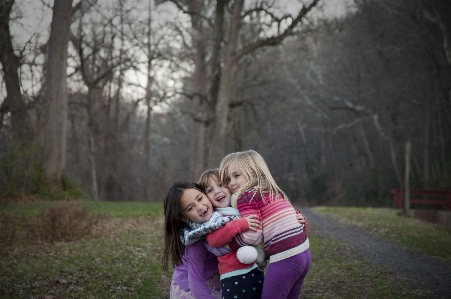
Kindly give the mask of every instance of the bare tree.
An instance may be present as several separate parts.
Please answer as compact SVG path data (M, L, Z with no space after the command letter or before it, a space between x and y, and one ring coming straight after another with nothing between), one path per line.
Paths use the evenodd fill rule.
M47 60L45 68L45 74L43 90L45 123L43 145L44 152L43 159L44 177L48 181L57 189L61 189L61 179L65 165L67 116L67 84L66 80L67 76L66 72L67 68L67 51L72 13L73 13L72 0L64 0L60 1L56 1L53 8L53 14L48 45L48 57L52 58Z
M207 96L211 113L211 139L205 143L209 149L207 166L216 168L225 153L230 106L236 85L235 78L242 58L264 47L278 45L291 34L313 8L317 5L318 1L314 0L308 6L303 6L295 16L285 15L278 17L274 12L273 6L265 1L252 4L245 8L245 0L227 1L218 0L215 4L212 47L207 50L211 56L209 68L210 72L209 92ZM246 39L243 34L243 25L249 23L250 16L254 16L258 21L268 28L277 28L275 33L261 31L259 36L255 34ZM183 1L174 1L178 8L192 17L199 13L185 6ZM200 15L205 18L205 15Z
M3 126L6 115L10 112L11 116L11 129L13 133L13 139L16 144L31 144L33 134L31 126L31 122L28 113L28 107L24 100L22 95L18 70L21 64L20 59L22 58L14 53L10 28L10 15L15 1L1 0L0 5L0 62L2 65L3 76L5 84L7 96L1 104L0 109L0 128Z
M108 26L97 26L93 18L85 32L84 29L83 14L79 21L78 31L74 34L70 34L70 40L72 44L77 52L80 65L77 67L80 71L82 79L87 88L86 110L88 122L87 127L87 138L89 149L88 159L90 168L91 180L91 197L97 201L99 197L98 176L96 155L99 142L94 134L98 125L97 121L99 113L103 112L103 92L105 87L112 78L114 70L120 63L122 67L126 67L126 62L114 59L112 53L114 49L113 43L115 33L108 32ZM107 18L106 23L112 23ZM86 36L87 31L92 34Z

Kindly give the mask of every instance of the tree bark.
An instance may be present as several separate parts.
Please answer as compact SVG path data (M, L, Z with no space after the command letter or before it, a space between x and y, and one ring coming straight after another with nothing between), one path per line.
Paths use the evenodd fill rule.
M22 96L18 71L20 64L20 59L14 52L9 24L11 11L14 1L10 1L0 0L0 63L2 64L4 76L4 81L7 95L0 108L0 127L2 126L4 117L9 113L11 114L11 123L14 140L15 143L22 145L27 144L32 141L32 133L31 124L27 110L27 106Z
M88 157L89 164L91 176L91 196L93 200L98 200L99 198L98 186L97 181L97 175L96 164L95 151L96 153L94 138L94 125L91 120L90 122L89 120L88 131L88 143L89 149L88 147L89 152Z
M258 39L243 46L238 51L238 46L239 34L242 23L242 13L244 4L244 0L237 0L232 3L231 15L228 23L229 27L224 53L223 66L219 78L219 87L217 100L212 102L214 106L214 113L211 138L210 142L208 163L209 167L217 167L224 156L225 155L229 113L229 106L232 96L235 91L235 79L238 69L238 65L241 58L255 51L260 48L277 45L283 42L284 39L291 34L294 29L314 6L315 7L319 0L313 0L309 5L302 8L287 28L277 35L262 39ZM217 6L224 1L217 0Z
M411 215L409 214L410 208L410 172L411 142L409 141L406 142L405 163L405 173L404 194L404 198L403 211L404 215L409 216Z
M193 45L195 49L193 82L194 88L193 92L200 95L204 94L208 91L205 90L207 74L206 63L206 45L204 42L204 30L201 16L200 15L203 10L203 1L189 1L190 9L196 13L191 17ZM197 180L203 171L205 166L205 156L206 122L205 115L209 114L207 105L202 97L196 96L193 99L193 113L194 111L193 135L191 147L191 161L190 170L193 180Z
M368 161L372 170L375 166L373 154L371 149L370 144L366 135L365 130L362 124L360 124L359 127L363 140L364 146L368 157Z
M244 4L244 0L239 0L234 2L232 9L232 14L225 52L224 66L222 72L219 88L218 96L214 114L213 131L209 153L209 167L218 167L225 154L225 150L228 124L230 94L232 94L235 87L235 76L238 69L238 62L236 54L236 50L238 42L238 36L241 23L241 12Z
M44 148L43 166L45 179L51 183L53 187L57 189L61 188L61 177L65 166L67 114L68 113L67 106L68 101L67 92L66 72L67 66L67 53L72 11L72 0L60 0L54 2L53 13L48 48L48 60L46 66L46 74L44 90L44 111L45 115L44 140L43 148Z

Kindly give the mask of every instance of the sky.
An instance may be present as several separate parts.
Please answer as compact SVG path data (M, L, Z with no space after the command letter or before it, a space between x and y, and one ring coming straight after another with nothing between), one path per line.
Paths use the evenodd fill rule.
M31 47L31 43L35 42L42 45L46 43L50 29L51 17L51 7L53 4L53 0L16 0L15 9L13 16L18 16L17 21L12 23L11 27L12 35L14 39L14 46L17 51L21 51L25 47ZM354 0L323 0L319 2L323 9L323 14L329 18L342 17L346 12L347 8ZM302 2L298 0L276 0L275 2L287 13L294 14L300 9ZM149 2L154 0L143 0L143 4L148 5ZM4 94L3 85L0 88L0 94ZM97 0L100 2L105 1L109 2L110 0ZM159 13L156 17L160 17L164 14ZM74 0L74 5L79 1ZM303 0L304 2L309 3L308 0ZM27 84L23 82L25 87Z
M18 45L23 45L30 39L33 34L37 34L37 32L45 32L49 30L51 19L51 11L49 7L54 2L50 0L42 0L42 2L37 0L15 0L22 13L23 17L19 26L14 24L12 29ZM354 0L323 0L319 3L324 7L324 15L328 17L339 17L344 15L346 11L346 7L351 4ZM295 12L301 5L299 0L278 0L277 3L286 9L286 12L291 13ZM74 4L79 1L74 0Z

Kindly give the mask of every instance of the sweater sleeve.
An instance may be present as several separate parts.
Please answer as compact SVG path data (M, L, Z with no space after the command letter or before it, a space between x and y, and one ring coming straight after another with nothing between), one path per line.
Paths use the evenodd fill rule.
M211 246L216 247L221 247L231 242L236 235L249 230L249 226L246 218L240 218L228 223L224 226L210 233L206 237L207 241Z
M188 272L188 282L190 291L196 299L213 299L215 298L210 292L206 281L203 276L206 257L208 252L203 243L203 241L199 241L194 244L185 248L185 256L188 260L187 266Z
M259 221L262 221L262 217L258 202L261 201L261 197L260 193L253 190L249 190L241 194L237 202L238 209L242 218L252 215L257 215ZM260 229L256 231L249 230L240 234L236 236L230 244L229 244L232 249L236 249L243 246L250 245L255 245L256 242L262 238L262 230Z

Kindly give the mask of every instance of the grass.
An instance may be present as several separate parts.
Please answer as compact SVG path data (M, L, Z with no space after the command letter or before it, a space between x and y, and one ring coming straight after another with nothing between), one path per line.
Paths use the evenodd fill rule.
M441 258L451 262L451 231L441 226L412 218L408 218L399 214L399 210L383 208L359 208L353 207L349 208L335 207L318 207L314 211L333 217L338 220L348 224L354 225L362 228L367 232L386 238L394 242L404 245L408 247L417 249L429 255Z
M45 242L39 241L28 244L25 233L16 233L14 240L2 247L0 265L0 298L164 298L168 298L171 273L165 273L161 268L161 254L163 250L163 211L162 204L148 203L80 202L75 203L80 207L85 207L90 213L101 214L92 234L79 240L70 242ZM69 202L31 202L2 205L2 213L6 212L17 217L31 219L49 207L75 205Z
M0 298L153 298L158 299L169 298L169 289L172 273L163 271L161 267L161 259L163 248L163 207L161 203L105 202L80 201L76 202L36 202L0 204L1 213L8 216L1 219L5 221L20 220L25 223L41 215L46 209L74 205L87 210L91 216L97 215L95 226L90 234L72 242L58 241L47 242L40 240L32 242L23 229L17 229L0 249L1 258L0 263ZM389 270L367 262L347 245L325 236L320 232L310 228L309 235L313 262L312 267L306 280L301 298L428 298L429 294L414 283L402 277L397 277ZM361 215L352 220L345 220L357 225L374 226L372 213L376 222L384 222L384 227L391 228L396 225L399 234L403 226L398 227L397 218L393 216L392 210L383 210L376 212L371 209L349 209L343 208L336 212L332 209L321 208L317 211L345 219L350 215ZM403 219L407 231L419 224L412 219ZM379 228L372 232L379 234L391 229ZM429 224L421 223L421 227L428 229ZM437 244L443 242L437 235ZM415 242L411 241L408 246L414 246Z
M421 288L414 282L402 277L396 275L390 270L368 262L363 259L359 254L344 243L322 236L321 232L309 231L310 247L312 258L312 265L303 287L301 298L324 299L328 298L332 299L341 298L385 298L407 299L416 298L430 298L430 294Z
M148 216L154 218L163 216L163 209L161 203L137 202L127 202L95 201L81 200L79 201L69 201L72 203L78 204L92 212L95 212L113 217L125 218L142 217ZM14 214L19 214L24 213L28 216L32 216L37 214L41 211L50 207L61 206L66 206L69 202L67 201L33 201L29 202L13 202L1 204L2 211Z

